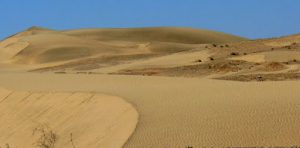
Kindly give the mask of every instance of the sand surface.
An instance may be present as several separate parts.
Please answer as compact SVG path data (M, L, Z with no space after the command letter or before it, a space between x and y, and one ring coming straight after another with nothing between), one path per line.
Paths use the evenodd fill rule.
M299 81L269 82L255 82L249 83L189 78L148 77L138 76L122 76L66 74L65 75L51 74L18 74L0 74L0 85L11 89L24 90L45 91L43 90L52 91L56 90L65 91L94 91L117 95L124 98L135 106L140 115L140 119L136 130L125 146L129 148L152 147L185 147L189 146L200 147L254 146L295 145L299 144L300 111L299 108L300 102Z
M47 92L17 91L12 91L4 89L0 89L0 147L24 148L43 147L47 147L51 148L58 147L62 148L85 147L93 148L106 147L121 147L127 140L135 128L138 119L138 115L135 109L121 98L97 93L71 92Z
M251 147L300 146L300 98L300 80L300 35L277 38L256 40L248 40L244 38L219 32L186 28L172 28L168 27L152 28L106 29L84 29L64 31L58 31L37 27L33 27L0 42L0 86L7 89L0 89L0 147L8 147L31 147L35 145L55 140L55 147L92 147L116 148L124 146L126 148L175 148L234 147Z

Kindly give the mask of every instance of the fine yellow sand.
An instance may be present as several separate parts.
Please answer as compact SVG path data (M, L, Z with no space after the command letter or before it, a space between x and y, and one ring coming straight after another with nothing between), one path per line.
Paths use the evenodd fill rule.
M248 55L236 57L230 58L228 59L235 60L241 60L249 62L261 63L266 62L265 57L265 55L263 54L254 54L252 55Z
M172 28L168 27L152 28L110 29L86 29L63 31L56 31L38 27L34 27L19 33L0 42L0 87L8 89L0 89L0 147L22 147L29 148L41 143L53 141L53 135L57 136L55 140L55 147L91 147L117 148L122 146L126 148L151 148L222 147L257 147L292 146L299 145L300 133L300 93L299 88L300 68L300 35L296 35L273 39L254 40L249 41L244 38L213 31L184 28Z
M140 60L132 61L129 63L119 64L115 66L110 66L110 67L93 70L93 72L108 73L118 72L119 71L124 69L137 68L165 68L181 66L197 64L197 60L202 60L200 61L204 62L208 61L210 56L213 54L206 50L194 50L196 51L191 51L176 53L164 56L152 58L150 59L144 59Z
M0 147L17 147L22 148L45 147L53 148L56 147L62 148L85 147L93 148L106 147L121 147L127 140L135 128L137 121L138 115L135 109L129 104L120 98L112 96L95 93L71 92L73 93L59 92L48 92L12 91L4 89L0 89Z
M120 96L135 105L140 115L138 125L134 133L125 146L129 148L142 147L184 147L188 146L201 147L255 146L294 145L299 144L300 102L299 81L271 82L257 82L249 83L191 78L146 77L142 76L122 76L67 74L63 75L51 74L0 74L0 85L13 89L23 90L46 91L62 90L65 91L97 91Z

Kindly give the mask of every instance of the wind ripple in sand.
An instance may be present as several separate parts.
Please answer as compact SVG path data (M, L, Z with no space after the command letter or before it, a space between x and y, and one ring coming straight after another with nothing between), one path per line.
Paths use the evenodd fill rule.
M45 145L50 148L55 147L73 148L74 147L84 147L88 148L97 147L113 148L122 147L134 130L138 119L138 114L134 108L128 103L117 97L93 93L84 93L80 92L72 93L62 93L55 92L49 93L21 91L11 91L3 89L0 89L0 134L0 146L19 147L27 148Z

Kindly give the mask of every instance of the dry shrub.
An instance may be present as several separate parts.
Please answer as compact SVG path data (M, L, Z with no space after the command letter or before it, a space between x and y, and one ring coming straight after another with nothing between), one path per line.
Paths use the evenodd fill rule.
M57 140L57 136L56 135L48 126L42 125L38 127L33 130L33 136L37 136L38 137L37 141L33 144L36 148L54 148L55 144Z
M231 55L235 56L240 54L237 52L231 52Z

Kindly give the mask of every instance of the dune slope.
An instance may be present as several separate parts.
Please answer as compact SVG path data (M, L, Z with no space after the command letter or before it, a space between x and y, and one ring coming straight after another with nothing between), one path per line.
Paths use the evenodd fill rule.
M66 31L58 31L35 27L34 27L8 38L0 43L0 61L9 61L13 63L24 64L36 64L76 60L83 58L92 57L114 56L133 55L140 54L144 55L157 54L167 54L176 52L189 50L197 47L197 44L210 43L219 43L245 41L244 38L232 35L212 31L183 28L146 28L124 29L85 29ZM10 51L7 55L7 51Z
M66 148L83 147L95 148L104 147L121 147L127 140L134 130L137 123L137 112L132 106L124 101L120 98L112 96L94 93L72 92L74 93L60 92L41 92L19 91L13 91L0 89L0 139L0 147L21 147L25 148L36 147L49 147L47 148L62 147Z
M34 90L38 91L45 90L57 90L72 91L76 90L91 91L98 91L121 96L135 105L140 115L139 121L135 131L124 147L128 148L155 147L159 148L172 147L239 147L262 146L266 147L273 146L286 146L299 145L300 110L299 109L300 102L299 97L299 81L273 82L253 82L249 83L190 78L127 76L97 75L80 75L35 74L30 73L28 74L0 74L0 85L12 88L24 90ZM17 85L11 81L13 80L24 83L24 85Z
M169 42L178 43L193 44L216 43L237 42L247 40L244 38L240 37L219 32L207 30L203 30L187 28L183 28L161 27L155 28L142 28L120 29L90 29L74 30L66 31L63 33L70 35L76 36L80 36L86 38L104 41L109 41L116 40L123 41L146 42Z

